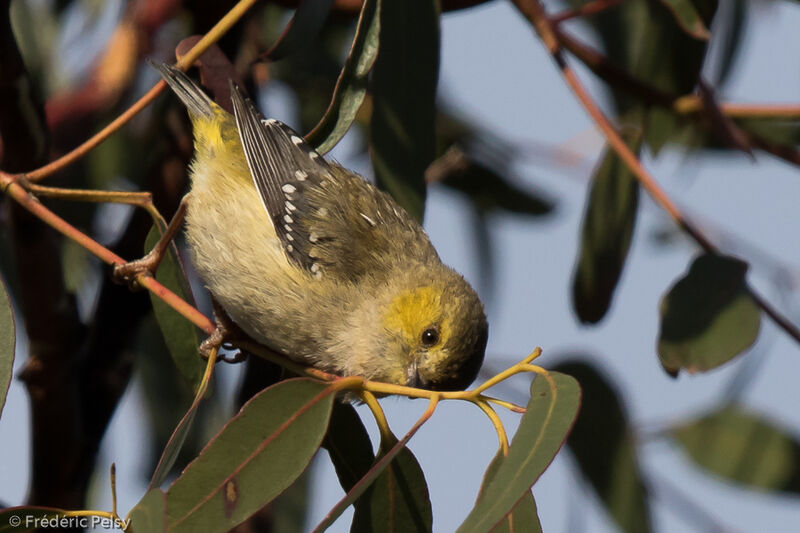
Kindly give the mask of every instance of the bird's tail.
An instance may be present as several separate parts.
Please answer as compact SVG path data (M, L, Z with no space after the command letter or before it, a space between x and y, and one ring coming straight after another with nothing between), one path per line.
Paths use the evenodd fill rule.
M214 109L216 105L206 93L192 80L183 72L170 65L163 63L158 63L148 60L148 63L158 71L162 77L175 93L187 108L192 116L196 118L201 118L212 119L215 113Z

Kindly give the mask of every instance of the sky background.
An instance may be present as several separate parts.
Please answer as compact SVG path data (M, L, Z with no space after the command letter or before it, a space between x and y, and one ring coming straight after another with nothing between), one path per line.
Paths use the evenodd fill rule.
M684 273L697 249L684 238L667 247L654 244L653 233L672 226L666 217L644 194L631 252L610 312L599 327L581 327L570 309L570 287L588 179L603 146L602 138L567 88L538 39L510 3L499 1L442 17L441 100L495 134L525 146L558 148L580 156L564 166L537 156L518 160L513 169L523 187L543 191L557 201L557 211L546 219L499 215L491 217L490 233L496 256L495 288L487 307L490 329L486 364L497 370L514 363L540 345L545 351L538 363L548 368L573 353L592 361L616 383L635 428L645 437L672 421L683 420L713 407L739 371L755 373L741 400L753 409L800 434L800 349L766 319L752 353L708 374L670 379L662 370L655 353L659 300L672 283ZM781 262L800 283L800 248L796 234L800 223L800 171L768 155L692 156L664 149L656 161L646 155L643 160L659 182L723 249L747 259L756 251ZM800 528L800 499L755 492L721 482L698 471L670 441L649 438L641 448L640 465L653 484L652 512L656 532L703 531L697 522L687 522L669 501L672 488L680 491L733 532L797 532ZM444 402L410 444L425 473L431 495L435 531L454 531L471 508L484 471L497 449L496 436L487 419L473 406L460 402ZM800 4L793 2L753 2L743 50L721 99L734 102L797 103L800 89ZM562 452L533 488L544 532L603 532L616 530L592 493L581 484L569 454ZM144 494L141 411L144 404L136 382L127 391L104 442L98 472L105 472L116 461L120 510L127 511ZM425 226L444 261L463 273L476 286L481 287L468 210L459 195L434 185L427 200ZM23 502L29 477L29 417L27 394L19 381L13 381L0 426L0 500L14 505ZM343 494L324 451L314 463L309 528L314 526ZM769 281L770 270L759 261L751 263L751 282L799 323L797 294L781 294ZM393 431L401 436L424 410L425 402L393 398L382 401ZM368 160L356 156L352 137L332 152L344 164L369 176ZM522 377L496 391L498 396L524 403L530 379ZM282 101L279 88L268 112L291 123L292 102ZM95 508L110 508L106 474L95 482ZM241 369L228 366L219 368L223 388L234 389ZM602 86L574 60L570 62L593 93L602 98ZM16 372L22 367L27 347L24 337L19 339ZM330 531L349 531L349 510ZM519 416L500 411L511 434ZM583 39L592 39L579 23L571 26ZM377 442L373 421L367 414L364 422Z

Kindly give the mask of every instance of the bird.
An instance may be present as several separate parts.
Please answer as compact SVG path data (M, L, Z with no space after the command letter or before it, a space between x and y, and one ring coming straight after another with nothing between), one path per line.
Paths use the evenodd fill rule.
M473 382L482 364L488 337L488 323L479 295L460 274L443 263L424 230L394 199L357 174L325 159L291 128L276 119L266 119L233 81L231 85L232 115L219 106L187 74L167 64L154 64L162 77L186 107L193 125L194 155L190 165L191 182L186 215L186 237L192 262L208 290L237 326L256 341L298 363L341 376L360 376L369 380L436 391L464 390Z

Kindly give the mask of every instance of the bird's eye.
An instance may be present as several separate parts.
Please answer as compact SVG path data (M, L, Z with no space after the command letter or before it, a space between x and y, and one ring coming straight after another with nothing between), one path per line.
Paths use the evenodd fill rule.
M433 346L438 343L439 339L439 330L435 327L429 327L422 332L421 341L424 346L429 347Z

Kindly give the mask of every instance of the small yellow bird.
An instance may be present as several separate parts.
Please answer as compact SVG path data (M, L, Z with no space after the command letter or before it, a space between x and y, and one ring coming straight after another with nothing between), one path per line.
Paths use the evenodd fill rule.
M388 195L340 165L325 160L294 131L275 119L265 119L232 83L233 116L217 105L185 73L167 65L155 66L188 109L194 128L194 159L191 165L191 187L187 215L187 233L194 264L209 290L235 322L251 337L293 360L337 375L359 375L371 380L436 390L459 390L467 387L475 378L482 363L489 329L479 297L461 275L443 264L421 226Z

